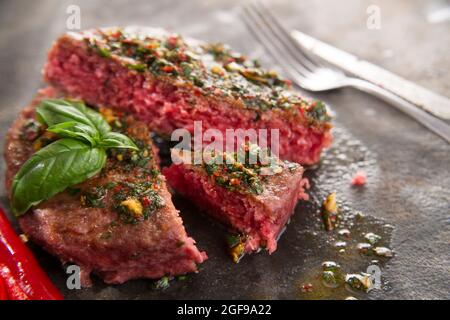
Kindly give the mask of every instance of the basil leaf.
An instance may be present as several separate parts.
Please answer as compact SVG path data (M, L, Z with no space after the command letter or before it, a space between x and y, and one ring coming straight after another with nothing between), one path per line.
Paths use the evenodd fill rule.
M73 121L65 122L54 125L47 128L47 131L57 134L60 138L72 138L87 142L93 147L95 147L100 139L99 134L96 129L88 125Z
M89 108L81 101L77 101L58 99L46 99L41 102L36 109L38 120L49 126L52 126L60 123L73 121L85 124L94 127L102 135L111 131L111 128L107 122L102 116L101 114Z
M127 136L120 133L114 132L109 132L103 136L100 142L99 141L99 146L106 148L121 148L139 150L138 148L132 140L128 137Z
M36 152L21 168L14 178L12 186L12 207L13 213L17 216L22 215L34 205L38 204L42 201L50 198L68 187L82 182L100 172L106 161L106 153L103 148L93 148L86 144L78 140L65 138L56 141Z

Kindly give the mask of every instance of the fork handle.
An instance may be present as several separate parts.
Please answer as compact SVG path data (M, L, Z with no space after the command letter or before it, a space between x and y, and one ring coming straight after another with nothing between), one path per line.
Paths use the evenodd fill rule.
M442 138L448 143L450 143L450 125L426 112L415 105L403 99L387 90L382 88L367 81L356 78L348 78L346 85L352 87L375 96L385 101L411 117Z

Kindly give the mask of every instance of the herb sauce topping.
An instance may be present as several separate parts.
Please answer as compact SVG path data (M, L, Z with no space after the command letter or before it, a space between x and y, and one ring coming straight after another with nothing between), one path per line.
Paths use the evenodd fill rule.
M140 73L148 72L156 76L165 76L174 78L177 85L191 85L201 94L231 98L242 102L245 108L260 111L272 109L291 109L296 105L306 117L311 125L329 122L330 118L323 103L319 101L308 101L291 91L291 82L281 77L274 71L266 70L262 68L257 60L252 60L232 50L226 45L219 43L208 44L204 43L192 43L175 34L148 35L143 32L133 31L126 29L109 29L83 34L84 40L90 49L102 57L109 58L115 56L121 59L126 67Z
M228 190L246 194L254 194L258 195L264 193L264 186L270 176L280 174L284 171L293 172L300 166L295 163L281 161L274 157L268 149L263 149L254 144L247 144L242 147L241 152L226 153L228 152L218 153L211 152L210 154L204 153L203 156L205 161L200 165L211 179L218 185Z
M157 210L165 206L164 200L159 193L161 186L160 172L157 166L149 140L142 139L139 127L132 125L127 119L126 115L120 112L114 112L110 109L105 108L101 108L100 111L103 116L111 126L113 131L129 135L139 150L121 149L112 149L108 150L108 162L105 168L104 174L111 170L122 172L131 177L124 181L109 183L107 185L94 187L95 190L107 190L111 196L111 208L117 212L120 221L127 224L137 224L139 221L146 220ZM148 135L148 131L143 135Z

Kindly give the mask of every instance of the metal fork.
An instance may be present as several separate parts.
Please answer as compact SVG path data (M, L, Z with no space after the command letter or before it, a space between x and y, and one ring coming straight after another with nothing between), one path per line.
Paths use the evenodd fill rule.
M249 29L288 76L294 83L305 90L317 92L331 90L346 87L352 87L373 95L385 101L411 117L442 138L450 144L450 125L394 94L367 81L345 75L342 71L326 66L299 46L287 31L262 2L249 1L241 7L240 13L244 21Z

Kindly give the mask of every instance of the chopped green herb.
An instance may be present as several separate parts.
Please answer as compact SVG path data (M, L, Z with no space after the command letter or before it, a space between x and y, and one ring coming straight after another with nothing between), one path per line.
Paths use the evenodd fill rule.
M264 191L264 184L267 180L269 176L282 173L285 167L288 167L288 163L278 161L275 157L271 155L270 150L266 149L264 150L253 144L245 144L241 151L233 153L222 153L220 154L212 153L206 156L216 160L212 161L206 161L202 165L206 172L216 184L229 190L243 193L262 194Z
M111 56L111 54L109 50L105 48L100 48L100 47L97 49L99 53L102 57L106 57L107 58Z
M104 208L105 204L103 200L107 193L107 188L104 187L106 186L96 186L82 193L81 198L81 203L86 206L89 207L100 208Z
M164 276L154 283L154 286L156 290L160 290L163 291L169 288L170 284L169 282L169 278L166 276Z
M229 248L232 248L238 245L241 241L241 235L237 234L231 234L227 236L227 241Z
M143 72L147 69L147 65L138 63L136 64L127 64L126 67L131 70L134 70L139 72Z
M323 122L327 122L331 120L331 117L327 114L327 109L324 103L320 101L314 101L307 110L307 114L311 122L319 122L317 123Z

